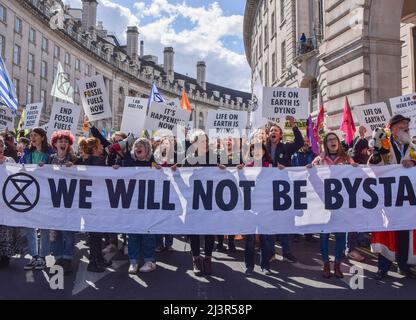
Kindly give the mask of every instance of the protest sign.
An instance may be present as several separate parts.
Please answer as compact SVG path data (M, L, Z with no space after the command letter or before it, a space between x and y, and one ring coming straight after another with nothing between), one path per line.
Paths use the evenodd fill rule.
M24 130L32 129L39 126L40 119L43 106L43 102L38 103L30 104L26 105L25 115L23 121L21 129Z
M247 127L247 121L248 115L246 111L227 111L220 110L216 111L208 111L207 123L206 127L209 133L209 137L224 137L222 138L233 137L237 138L241 137L242 133Z
M77 128L81 110L79 106L71 104L65 103L55 102L52 111L51 117L49 121L47 129L48 137L49 139L52 135L54 131L66 130L70 131L75 136L77 132Z
M0 108L0 131L4 131L6 128L10 131L13 131L14 129L14 118L12 109L11 109L8 107L1 105Z
M401 114L402 115L411 118L410 128L410 132L412 136L416 136L416 93L411 94L398 97L392 98L390 100L391 107L393 115Z
M126 97L125 100L123 115L120 131L126 134L132 133L138 136L143 132L144 126L146 118L147 107L148 103L148 99L144 99L133 97Z
M79 88L79 91L84 111L86 115L90 121L95 121L110 118L112 117L111 107L110 104L103 77L102 75L98 75L93 77L78 80L77 84Z
M276 119L274 118L286 119L287 116L291 116L298 120L307 119L309 114L308 109L308 99L309 91L305 88L290 88L268 87L263 87L263 117L269 119Z
M353 111L355 115L355 119L359 122L359 124L367 129L367 136L371 136L373 131L378 128L385 128L391 116L386 103L378 103L374 104L355 107Z
M188 123L191 115L191 113L185 110L179 108L175 106L170 106L163 103L152 103L148 112L145 125L145 129L151 131L156 131L162 129L167 129L173 132L176 136L178 127L179 126L184 130Z

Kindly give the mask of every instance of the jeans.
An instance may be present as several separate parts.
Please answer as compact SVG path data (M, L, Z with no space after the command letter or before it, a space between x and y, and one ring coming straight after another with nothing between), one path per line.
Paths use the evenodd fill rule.
M20 231L22 237L26 237L28 245L28 253L33 257L45 257L49 255L50 251L49 230L43 230L45 229L40 230L40 241L38 238L38 230L31 228L21 228Z
M261 258L260 265L262 269L270 269L270 260L274 253L275 236L271 235L260 235L261 249ZM246 268L252 270L254 269L255 259L255 243L256 235L246 235L245 250L245 260Z
M54 255L56 260L61 259L72 260L74 254L75 248L75 233L71 231L55 231L57 232L57 236L56 240L50 243L51 249L51 251Z
M281 234L276 236L281 245L282 249L282 254L285 255L290 253L290 242L289 235L287 234Z
M335 262L341 262L345 248L346 248L346 233L335 233L336 240L335 247ZM320 249L322 257L323 262L325 263L329 262L329 234L320 234Z
M159 247L163 247L167 248L172 246L173 244L173 235L156 235L156 246Z
M131 264L137 264L139 259L140 254L140 250L143 250L144 262L156 262L155 256L156 242L156 235L146 234L128 234L128 254Z

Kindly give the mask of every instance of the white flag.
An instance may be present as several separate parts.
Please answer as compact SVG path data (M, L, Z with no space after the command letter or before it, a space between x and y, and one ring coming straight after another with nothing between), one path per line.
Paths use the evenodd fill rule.
M263 118L263 86L261 77L257 69L255 75L255 81L253 89L252 98L251 103L250 124L251 131L254 131L259 128L266 125L269 121L265 118Z
M55 78L54 81L51 93L51 95L57 98L64 100L73 104L73 94L74 90L72 86L71 87L70 77L68 73L66 73L62 67L61 63L58 63L57 73Z

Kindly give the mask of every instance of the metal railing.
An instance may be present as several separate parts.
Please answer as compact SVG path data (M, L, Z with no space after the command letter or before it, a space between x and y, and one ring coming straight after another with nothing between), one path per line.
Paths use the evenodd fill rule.
M299 56L307 54L317 49L318 47L318 42L315 36L314 38L307 38L303 40L298 41L297 46L297 56Z

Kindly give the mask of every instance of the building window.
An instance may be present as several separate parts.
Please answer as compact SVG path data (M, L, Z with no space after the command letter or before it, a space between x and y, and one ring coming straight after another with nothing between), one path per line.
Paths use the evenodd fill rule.
M6 23L7 22L6 9L3 5L0 5L0 21L4 23Z
M264 44L265 48L267 47L269 39L268 32L268 25L266 24L264 28Z
M30 28L29 31L29 42L35 44L36 40L36 31L32 28Z
M13 78L13 83L16 93L17 97L21 96L20 95L20 83L19 79Z
M41 66L41 77L45 79L47 79L47 63L46 61L42 61Z
M273 53L272 56L272 82L275 82L276 80L276 53Z
M47 38L43 37L42 40L42 50L46 52L50 51L49 50L49 42Z
M57 75L57 70L58 70L57 66L55 66L53 72L54 70L53 77L56 77Z
M60 48L59 46L55 46L54 51L54 56L56 59L60 59Z
M90 65L88 64L86 64L86 68L85 73L88 77L89 76L91 75L90 70L91 72L90 67Z
M276 27L275 12L272 12L271 17L271 37L272 39L275 34L276 32Z
M33 102L33 85L31 85L29 84L27 88L27 104L29 104Z
M266 88L269 84L269 75L268 64L266 61L265 66L265 83L264 81Z
M318 110L318 99L319 87L318 83L316 79L315 79L311 82L310 87L311 95L310 93L311 101L311 111L313 112Z
M65 55L65 64L70 65L71 63L71 57L69 53L67 52Z
M35 58L33 54L29 53L28 58L28 71L33 73L34 72L34 68Z
M258 42L259 46L259 56L263 55L262 54L262 36L260 33L259 40L259 44Z
M75 62L75 69L78 71L80 71L81 67L81 64L79 59L76 59Z
M41 90L40 99L43 104L43 107L45 110L46 113L46 90Z
M22 32L22 22L20 18L16 17L15 20L15 24L14 28L15 32L21 34Z
M0 36L0 54L3 58L4 57L5 51L5 44L6 46L5 37L1 35Z
M285 0L280 0L280 13L281 23L283 23L285 19L284 12L284 4Z
M21 56L21 47L15 44L14 46L13 59L13 63L16 65L20 66Z
M79 80L80 79L75 79L74 88L74 92L75 94L79 94L79 88L77 84L77 83Z
M204 116L203 112L200 112L199 115L199 124L198 128L200 129L204 129Z
M324 38L324 7L323 0L318 0L318 26L317 26L315 31L317 39L320 42L322 42Z
M281 45L281 64L282 74L285 71L287 66L286 61L286 43L284 40Z

